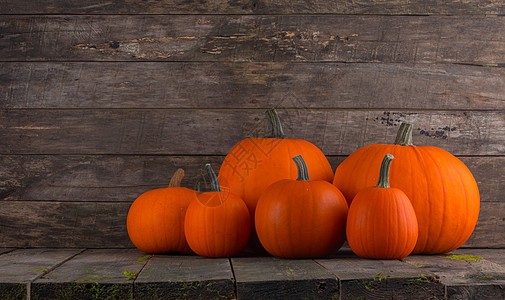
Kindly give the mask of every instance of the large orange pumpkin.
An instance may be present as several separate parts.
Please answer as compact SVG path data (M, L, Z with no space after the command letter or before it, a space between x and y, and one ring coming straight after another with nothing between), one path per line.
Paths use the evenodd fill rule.
M299 173L297 180L286 179L278 181L267 188L258 201L255 213L255 225L259 239L266 251L275 256L286 258L312 258L326 256L339 249L345 240L345 227L348 208L346 200L340 191L329 182L320 180L310 180L307 167L301 155L293 157Z
M184 173L183 169L178 169L175 173L170 182L169 187L148 191L142 194L134 201L129 210L127 218L127 229L130 239L135 246L142 251L149 253L162 253L175 252L188 254L192 252L186 241L184 233L184 219L187 207L192 200L196 198L198 192L180 186Z
M376 187L369 187L362 190L356 195L352 201L347 218L346 233L348 243L354 253L362 257L380 259L402 259L411 253L416 244L418 236L418 225L416 215L411 203L405 193L396 188L391 188L389 184L389 169L393 158L392 154L387 154L383 159L379 174L379 179Z
M208 257L228 257L233 256L241 252L249 239L251 228L251 223L249 213L247 207L241 198L226 191L221 191L218 179L216 175L208 163L206 167L211 180L212 191L198 195L198 197L192 201L188 207L185 220L185 236L190 247L197 255Z
M270 124L271 132L270 136L266 138L247 138L237 143L229 152L225 158L219 172L219 180L224 188L241 197L245 202L250 212L251 220L253 220L257 201L265 189L273 183L282 179L297 179L297 170L291 159L294 156L299 154L303 156L310 171L310 177L315 180L323 180L331 182L333 177L333 171L327 159L320 149L310 142L301 139L289 138L285 136L278 116L275 109L268 109L266 114ZM253 225L250 247L254 249L260 249Z
M374 144L363 147L357 150L344 160L337 168L333 183L340 189L349 202L362 189L373 185L377 181L378 169L385 154L390 153L396 158L391 170L390 186L403 190L410 200L416 212L419 228L419 237L413 253L444 253L449 252L463 245L473 232L479 215L480 199L477 183L468 168L457 158L445 150L432 146L421 146L417 147L412 144L412 124L401 124L395 144Z

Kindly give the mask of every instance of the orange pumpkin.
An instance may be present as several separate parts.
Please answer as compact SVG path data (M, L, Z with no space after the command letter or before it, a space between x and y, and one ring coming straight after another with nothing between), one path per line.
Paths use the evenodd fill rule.
M175 252L187 254L191 252L184 235L184 219L187 207L192 200L196 198L198 192L180 186L184 173L183 169L178 169L173 176L168 187L148 191L140 195L132 204L129 210L127 218L127 229L130 239L135 246L142 251L149 253L162 253Z
M241 197L246 203L253 221L257 201L265 189L276 181L283 179L296 179L297 171L291 160L294 155L302 154L310 171L311 178L315 180L323 180L331 182L333 177L333 171L327 159L320 149L311 143L301 139L287 138L284 134L280 121L275 109L269 109L266 114L270 124L271 132L270 136L266 138L247 138L237 143L229 152L225 158L219 172L219 180L222 186L227 188L230 192ZM250 247L257 250L260 248L253 226Z
M376 187L370 187L358 192L352 201L347 219L346 233L349 245L354 253L362 257L380 259L402 259L411 253L416 244L418 236L418 224L414 209L405 193L396 188L390 188L389 181L389 170L393 157L390 153L384 157L381 165L379 179Z
M208 163L206 167L211 180L212 191L198 195L198 197L192 201L188 207L185 220L185 236L190 247L197 255L208 257L229 257L238 254L246 245L250 235L251 229L251 223L249 213L246 205L241 198L226 191L221 191L218 179L216 175Z
M345 240L345 226L348 209L346 200L340 191L329 182L320 180L310 180L306 163L299 154L293 158L299 171L297 180L287 179L281 180L268 187L258 201L255 213L255 224L259 239L264 248L272 255L285 258L310 258L326 256L339 249Z
M361 189L373 185L377 180L377 170L385 154L390 153L396 158L395 163L392 167L390 182L391 186L402 190L408 196L415 210L419 227L419 237L413 253L444 253L449 252L463 245L473 232L479 215L480 199L477 183L468 168L457 158L445 150L431 146L421 146L417 147L412 144L412 124L402 124L399 130L395 144L374 144L363 147L357 150L344 160L337 168L333 183L340 189L349 202Z

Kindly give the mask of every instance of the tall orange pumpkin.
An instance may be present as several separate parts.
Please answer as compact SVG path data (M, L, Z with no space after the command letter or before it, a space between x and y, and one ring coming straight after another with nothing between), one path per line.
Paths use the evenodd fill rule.
M266 114L270 124L271 133L269 137L263 138L247 138L237 143L229 152L223 162L219 172L219 180L222 186L243 199L249 209L251 220L253 220L257 201L265 189L273 183L282 179L297 179L297 170L291 159L294 156L299 154L303 156L310 171L310 177L315 180L323 180L331 182L333 177L333 171L327 159L320 149L310 142L301 139L287 138L284 134L279 118L275 109L268 109ZM253 226L250 246L257 249L261 248L257 239L256 233Z
M346 233L349 245L354 253L362 257L380 259L402 259L411 253L416 244L418 236L418 225L415 212L410 201L403 191L396 188L391 188L389 184L389 169L393 158L392 154L387 154L382 161L377 186L366 188L357 193L352 201L347 218Z
M412 125L403 123L400 127L395 144L374 144L363 147L355 151L340 164L336 171L333 183L338 187L349 202L363 188L373 185L377 180L377 170L381 164L381 160L387 153L391 153L395 158L396 163L392 165L391 172L390 185L405 192L415 209L419 227L419 237L413 253L444 253L449 252L463 245L473 232L477 222L480 206L480 197L476 181L466 166L457 158L445 150L432 146L421 146L417 147L412 144Z
M221 191L218 179L216 175L208 163L206 167L211 180L212 191L198 195L190 204L188 207L185 220L185 236L190 247L197 255L208 257L228 257L233 256L241 252L246 245L250 235L251 229L251 222L247 207L241 198L226 191Z
M285 258L312 258L326 256L339 249L345 240L345 227L348 208L346 200L340 191L329 182L320 180L310 180L307 167L302 156L298 155L293 158L299 174L297 180L283 179L273 184L266 189L258 201L255 216L255 225L259 239L264 248L272 255Z
M173 176L168 187L148 191L139 196L130 207L127 218L127 229L131 242L140 250L149 253L162 253L175 252L189 254L191 251L186 241L184 233L184 219L187 208L189 204L198 194L196 191L186 188L180 186L184 173L183 169L178 169Z

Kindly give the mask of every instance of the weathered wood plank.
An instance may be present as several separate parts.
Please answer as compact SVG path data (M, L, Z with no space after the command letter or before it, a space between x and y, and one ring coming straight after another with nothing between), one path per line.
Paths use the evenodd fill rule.
M158 154L181 155L224 155L240 140L248 136L265 136L269 128L263 110L179 110L149 109L127 110L0 110L0 140L4 141L0 146L0 153L5 154ZM419 145L431 145L440 147L456 155L503 155L505 151L505 115L500 111L420 111L346 110L280 109L279 113L287 135L308 140L318 146L327 155L348 155L360 147L373 143L390 143L394 141L398 126L403 120L414 124L414 144Z
M444 287L438 282L438 278L426 271L419 269L397 260L379 260L363 259L345 252L342 255L338 254L330 259L321 259L315 260L339 278L341 290L341 299L357 299L361 298L372 299L444 299Z
M26 299L28 288L32 281L38 278L56 266L82 251L77 249L19 249L0 256L0 289L0 299Z
M295 0L290 1L252 0L240 0L236 1L224 0L187 1L179 0L161 0L153 2L138 0L132 0L121 2L105 2L97 0L76 1L56 0L37 2L13 0L2 0L1 14L128 14L253 14L337 14L427 14L431 15L446 14L499 14L505 12L504 4L499 0L478 0L462 1L454 0L441 2L432 0L396 1L392 0L382 1L364 0L359 2L350 0L336 1L315 0L311 1Z
M505 267L505 249L461 249L461 248L452 252L453 254L460 255L471 255L481 257L488 261L501 265L503 267Z
M308 108L431 109L435 107L439 109L496 110L505 109L505 69L499 68L444 64L433 65L419 64L404 64L286 63L205 63L114 62L106 63L86 62L69 62L33 63L5 62L0 64L0 108L202 108Z
M469 16L463 18L451 16L424 17L418 16L294 16L200 15L148 16L135 15L125 16L68 15L64 16L3 16L0 20L0 60L5 61L35 60L40 61L190 61L255 61L260 62L305 61L429 63L457 63L487 65L502 65L505 52L505 19L500 17Z
M0 247L81 247L104 248L133 248L126 231L126 218L131 202L69 202L25 201L3 201L0 213ZM505 202L481 202L481 211L476 229L464 247L488 247L492 248L505 247L505 220L502 216L505 209Z
M182 186L194 189L199 181L203 191L208 191L210 187L204 169L205 163L211 163L217 172L224 156L69 156L65 155L49 156L30 155L28 156L0 156L0 200L39 200L76 201L133 201L143 192L156 188L167 187L171 177L178 168L184 168L185 176L182 182Z
M146 254L136 249L122 249L118 250L114 249L95 249L88 250L62 265L51 272L39 278L32 283L31 290L31 299L133 299L132 289L134 280L145 264L147 260Z
M175 256L155 255L147 264L134 282L135 299L218 299L236 299L235 293L233 272L228 258L208 259L196 256Z
M463 247L482 247L505 248L505 201L500 202L481 202L481 205L479 217L475 230Z
M8 253L13 251L14 250L16 249L14 248L0 248L0 255Z
M142 193L148 190L167 186L170 176L179 168L183 168L186 173L181 185L194 189L199 181L204 192L209 189L207 176L204 171L204 164L211 163L217 173L225 156L194 156L104 155L0 155L0 200L24 200L91 201L132 201ZM478 184L482 202L505 202L505 157L459 157L472 172ZM334 171L346 156L327 156Z
M268 257L241 257L239 258L231 258L233 268L236 280L237 296L240 299L321 299L338 298L339 292L338 280L329 272L312 260L291 260Z
M418 255L414 256L410 256L404 259L409 264L418 266L420 269L428 271L440 277L440 281L447 287L447 299L500 299L505 298L505 291L503 287L505 284L505 267L493 263L485 260L475 261L470 261L450 259L444 256L425 256Z
M108 248L132 248L133 244L129 240L126 229L126 216L131 203L127 202L116 203L106 202L31 202L3 201L0 213L0 226L2 230L0 234L0 247L71 247Z

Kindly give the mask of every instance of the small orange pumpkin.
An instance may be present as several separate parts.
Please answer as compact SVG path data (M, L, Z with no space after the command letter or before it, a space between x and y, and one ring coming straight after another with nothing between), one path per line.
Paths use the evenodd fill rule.
M478 220L480 205L480 198L477 183L468 168L457 158L448 152L440 148L431 146L413 146L412 141L412 125L404 123L400 127L395 144L371 144L358 149L345 159L337 168L333 182L342 192L349 202L362 189L374 185L377 181L377 171L385 154L390 153L395 157L395 163L392 167L390 182L391 186L400 189L408 196L415 210L419 227L419 237L413 253L445 253L456 249L465 243L472 233Z
M255 224L259 239L264 248L272 255L285 258L312 258L326 256L339 249L345 240L345 226L348 209L346 200L340 191L329 182L321 180L311 180L304 160L301 155L293 157L298 170L298 176L296 180L286 179L278 181L267 188L258 201L255 213Z
M221 191L220 185L216 175L208 163L206 168L211 180L212 191L201 194L189 204L186 215L185 222L185 236L190 247L197 255L208 257L229 257L240 253L247 243L251 230L251 225L250 216L246 205L240 197L225 191Z
M358 192L352 201L349 211L346 230L348 243L354 253L361 257L380 259L402 259L411 253L416 244L418 236L418 224L414 209L405 193L398 189L389 187L389 170L393 157L390 153L384 157L381 165L379 179L376 187L370 187Z
M195 199L198 193L196 191L180 186L184 173L183 169L178 169L174 174L170 182L169 187L151 190L142 194L132 203L127 216L127 230L131 241L138 249L147 253L162 253L175 252L187 254L192 253L186 241L184 233L184 219L187 207L192 200Z

